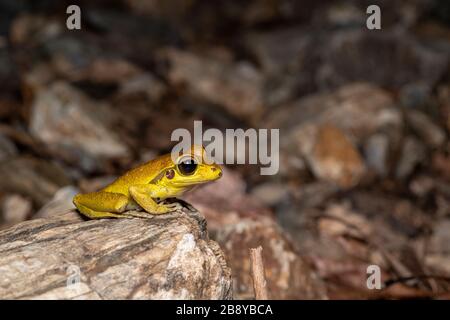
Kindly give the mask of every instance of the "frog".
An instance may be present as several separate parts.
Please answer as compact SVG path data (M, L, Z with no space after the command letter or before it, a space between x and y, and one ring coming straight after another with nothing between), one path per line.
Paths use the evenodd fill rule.
M222 177L222 168L208 157L203 146L193 145L185 152L180 152L174 155L171 153L163 155L140 165L124 173L110 184L98 191L87 193L80 193L74 196L73 203L80 213L91 219L106 218L130 218L134 217L149 218L181 209L183 205L176 201L170 201L196 186L214 181Z

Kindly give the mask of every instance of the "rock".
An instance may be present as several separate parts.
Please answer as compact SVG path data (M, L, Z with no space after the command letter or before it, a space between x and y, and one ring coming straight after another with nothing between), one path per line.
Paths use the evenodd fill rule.
M215 104L221 105L231 114L244 119L253 119L261 113L263 105L263 98L262 93L263 79L260 73L253 67L249 64L244 62L233 64L227 61L221 61L215 58L202 56L192 53L173 50L169 50L166 54L171 65L168 76L170 81L173 85L185 85L189 94Z
M6 95L4 96L0 95L0 119L6 119L16 114L17 110L21 104L21 102L17 100L13 97Z
M27 199L17 194L12 194L6 196L2 201L1 209L2 213L2 219L4 223L9 224L13 224L21 222L26 220L30 216L32 208L32 203Z
M284 137L280 142L280 160L284 161L280 173L284 176L292 176L292 172L298 172L302 166L302 158L307 159L310 164L314 157L313 153L320 126L332 126L341 132L352 145L351 149L362 147L363 143L374 134L381 132L388 132L390 143L396 142L401 135L403 124L401 112L395 106L392 97L385 91L369 84L355 83L338 89L330 93L317 94L308 96L291 103L281 106L265 115L264 120L269 128L283 128ZM359 172L361 168L354 169Z
M389 138L384 134L380 133L372 136L367 140L364 146L364 153L366 161L368 167L374 170L379 175L383 177L387 175L389 171L388 165L389 145Z
M14 63L14 58L11 54L11 50L5 46L5 47L0 46L0 83L2 83L2 95L9 92L13 93L14 91L18 90L20 85L19 78L20 76L18 72L19 71L16 63Z
M270 219L261 218L257 220L249 219L243 219L236 224L229 225L217 231L216 238L225 250L225 254L233 271L235 283L234 291L237 298L248 299L253 296L253 289L250 274L249 249L261 245L263 249L263 258L268 290L270 299L327 299L326 290L320 278L313 272L308 264L295 250L292 245L285 237L282 230Z
M282 201L288 196L289 192L289 188L283 184L279 183L273 183L269 182L267 183L261 184L257 186L251 190L251 195L260 201L263 205L268 206L273 206Z
M69 214L46 219L36 219L0 232L0 252L2 256L0 267L2 274L0 281L0 298L5 299L232 299L230 271L225 262L222 252L216 243L208 238L205 220L196 212L178 212L167 215L156 216L152 219L103 219L84 221L74 211Z
M350 82L361 81L367 81L382 86L398 89L407 84L421 82L432 88L435 83L441 78L447 67L449 59L447 54L423 45L413 37L404 31L399 30L390 33L368 32L362 28L355 29L336 31L327 39L323 39L323 44L320 51L322 56L320 67L317 76L319 88L334 88ZM364 63L355 64L355 61L364 61Z
M426 144L432 147L438 147L443 144L446 138L445 132L438 126L427 116L419 111L412 110L406 113L407 120L410 125L415 132L421 137Z
M417 108L425 105L428 100L430 99L431 89L429 86L423 83L411 83L402 87L399 95L400 95L399 99L402 105L408 108Z
M317 136L312 152L306 155L306 157L313 172L317 178L334 182L344 188L352 187L359 182L366 170L364 163L358 151L351 142L340 129L332 126L323 126L318 129Z
M2 161L18 154L18 151L15 145L12 141L2 134L0 134L0 161Z
M117 136L112 128L110 123L112 115L108 106L91 100L79 91L64 82L58 82L49 86L46 90L38 91L33 103L30 124L30 131L32 135L47 145L50 150L67 161L80 164L80 167L87 171L98 169L101 165L101 160L112 158L125 157L129 154L128 148Z
M91 81L95 83L102 83L106 84L110 83L114 84L126 82L129 79L135 77L143 72L141 69L126 60L118 58L104 57L92 58L87 61L85 65L81 66L74 65L75 61L69 59L70 57L63 55L55 55L52 60L52 65L57 73L65 78L74 81Z
M408 265L408 272L414 269L409 269L409 263L396 256L399 252L410 250L411 238L400 234L393 229L380 214L391 214L386 208L374 207L369 196L357 206L353 205L351 196L354 191L345 192L344 199L336 201L336 197L324 201L318 204L316 208L288 207L297 215L291 214L292 219L288 226L289 233L295 239L304 257L309 261L313 262L314 269L325 282L329 299L363 299L381 297L385 293L377 290L369 290L366 285L367 275L367 266L375 264L380 267L382 282L398 277L391 264L398 261L402 261L401 266ZM360 205L365 210L374 209L370 216L360 211ZM383 198L372 200L377 203L382 203ZM419 212L415 212L410 215L415 216ZM393 259L388 260L387 256ZM294 224L295 229L291 229Z
M138 94L142 93L152 102L158 101L166 92L167 90L163 83L150 73L143 73L130 78L126 81L122 81L121 86L119 90L119 95L126 96Z
M429 176L418 176L409 184L409 188L414 195L418 197L422 198L430 194L435 188L435 184L433 178Z
M440 112L442 116L442 118L447 120L444 123L446 127L447 130L450 131L450 84L447 84L442 86L438 87L438 102L440 106Z
M352 204L352 210L374 221L377 225L374 230L386 230L382 233L375 233L379 243L386 243L386 250L389 246L398 248L408 243L409 238L418 236L426 233L429 227L429 216L417 204L406 197L401 197L394 194L383 192L369 192L360 190L356 190L346 197Z
M4 192L16 193L31 199L39 207L43 205L49 201L58 189L70 183L65 171L59 165L39 159L21 156L8 159L0 164L0 190Z
M245 42L247 49L251 52L258 58L258 62L262 65L264 72L268 74L302 70L307 67L306 63L308 58L308 50L310 48L313 37L306 28L293 27L262 32L252 33L245 35Z
M366 19L366 14L364 8L358 8L355 4L351 3L338 3L327 6L323 13L323 17L324 21L321 23L335 27L348 27L346 28L354 27L358 27L360 28L365 27Z
M396 171L396 177L400 179L407 178L405 177L409 176L418 164L425 160L426 156L426 148L421 142L414 138L408 135L405 139L401 153L401 156L397 164Z
M269 126L275 128L281 128L295 135L299 135L301 131L308 131L310 127L325 124L333 125L352 135L353 140L358 143L375 133L383 128L393 128L395 131L402 127L402 118L400 112L395 106L393 99L388 92L370 84L364 83L354 83L340 88L330 93L316 94L305 97L291 103L282 106L268 113L266 117ZM306 140L301 143L309 144Z
M64 29L63 25L56 19L52 19L47 16L35 14L22 14L15 18L11 26L10 34L11 42L15 45L21 45L30 46L45 42L61 34Z
M62 214L75 209L75 206L73 204L73 198L76 194L81 193L79 189L73 186L65 186L57 191L54 195L52 199L41 208L39 210L34 216L36 218L46 218Z
M450 275L450 232L449 234L450 226L450 219L445 219L436 222L434 230L430 240L427 254L425 259L427 266L438 272Z
M310 267L303 255L296 251L291 241L284 235L284 231L278 227L269 210L259 201L245 192L246 184L240 175L224 168L223 177L213 184L200 187L185 196L186 199L205 214L212 237L225 249L227 260L233 271L235 297L245 299L254 297L250 273L250 262L249 249L256 246L262 245L266 272L266 278L271 299L322 299L326 297L323 284Z
M314 50L315 42L314 31L307 28L294 26L290 27L260 32L252 32L244 36L244 45L249 52L256 57L259 64L261 65L264 76L264 101L267 108L273 107L291 100L299 96L311 93L316 89L316 83L312 80L317 69L318 60Z
M446 156L446 155L440 152L437 152L433 154L432 159L432 166L435 171L441 176L447 179L447 181L450 181L450 156Z
M88 179L84 179L80 180L78 185L82 192L86 193L93 192L97 191L107 186L113 182L119 177L117 176L113 176L107 175L109 176L102 176L94 178ZM144 163L146 161L144 161L140 163Z
M271 211L266 207L262 205L260 201L246 193L246 184L241 175L228 169L222 166L223 174L222 178L216 181L212 184L208 184L198 187L185 195L184 199L190 203L205 215L208 221L210 230L214 231L219 229L228 224L233 224L238 223L241 218L256 218L264 216L272 216Z

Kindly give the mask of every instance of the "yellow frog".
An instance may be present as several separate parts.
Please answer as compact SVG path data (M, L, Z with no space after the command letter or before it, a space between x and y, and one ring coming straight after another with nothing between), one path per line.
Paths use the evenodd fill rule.
M206 160L206 155L203 147L193 145L189 152L178 156L175 163L171 154L164 155L139 166L129 171L101 190L97 192L76 195L73 200L74 204L81 213L90 218L117 218L140 217L149 217L174 211L182 207L178 202L166 203L165 199L178 196L194 186L219 179L222 175L222 171L219 165ZM146 212L127 211L142 209Z

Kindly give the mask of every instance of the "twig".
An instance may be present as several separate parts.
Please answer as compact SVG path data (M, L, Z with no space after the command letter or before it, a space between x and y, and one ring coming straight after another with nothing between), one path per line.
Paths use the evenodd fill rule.
M255 295L255 300L268 300L268 294L266 285L266 281L264 272L264 268L262 256L262 248L260 245L259 247L250 249L251 274L252 276Z

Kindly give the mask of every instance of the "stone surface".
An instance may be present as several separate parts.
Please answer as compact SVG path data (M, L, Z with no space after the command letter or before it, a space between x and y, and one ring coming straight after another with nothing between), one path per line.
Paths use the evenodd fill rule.
M8 224L12 224L24 221L30 216L32 209L32 203L27 199L19 195L15 194L11 194L2 199L1 209L3 222Z
M224 261L221 251L217 244L208 238L204 219L194 212L178 212L171 215L156 216L152 219L106 219L82 221L77 213L72 213L48 219L38 219L23 223L0 232L0 252L2 256L0 267L2 276L0 280L0 298L5 299L228 299L232 297L230 272Z
M46 144L52 151L61 155L69 162L79 162L82 168L89 171L99 167L98 160L128 156L129 151L126 145L117 137L107 120L111 118L111 113L105 113L105 106L91 100L82 93L64 82L56 82L46 89L37 92L33 104L30 125L30 131L33 136Z
M171 68L169 72L169 78L172 83L176 85L185 85L189 93L194 96L222 106L230 113L241 118L254 118L260 114L263 106L262 89L262 78L260 73L251 65L247 63L240 63L234 64L211 57L197 55L193 53L170 50L167 53Z
M242 299L248 299L254 296L250 273L250 256L249 249L262 245L267 284L269 288L269 294L271 299L323 299L328 297L323 283L302 253L297 250L290 239L286 235L285 231L278 226L273 217L270 210L254 197L246 193L246 184L239 175L224 168L224 176L213 184L200 187L184 197L205 215L212 237L219 243L224 250L228 262L233 272L235 298Z
M43 205L49 201L57 190L61 187L70 184L70 182L62 167L55 164L31 157L14 157L0 163L0 191L11 193L16 193L31 199L38 207Z
M330 126L323 126L318 129L316 140L311 154L307 155L308 162L311 167L313 172L318 178L334 182L344 188L348 188L357 184L367 169L358 151L351 142L340 129Z

